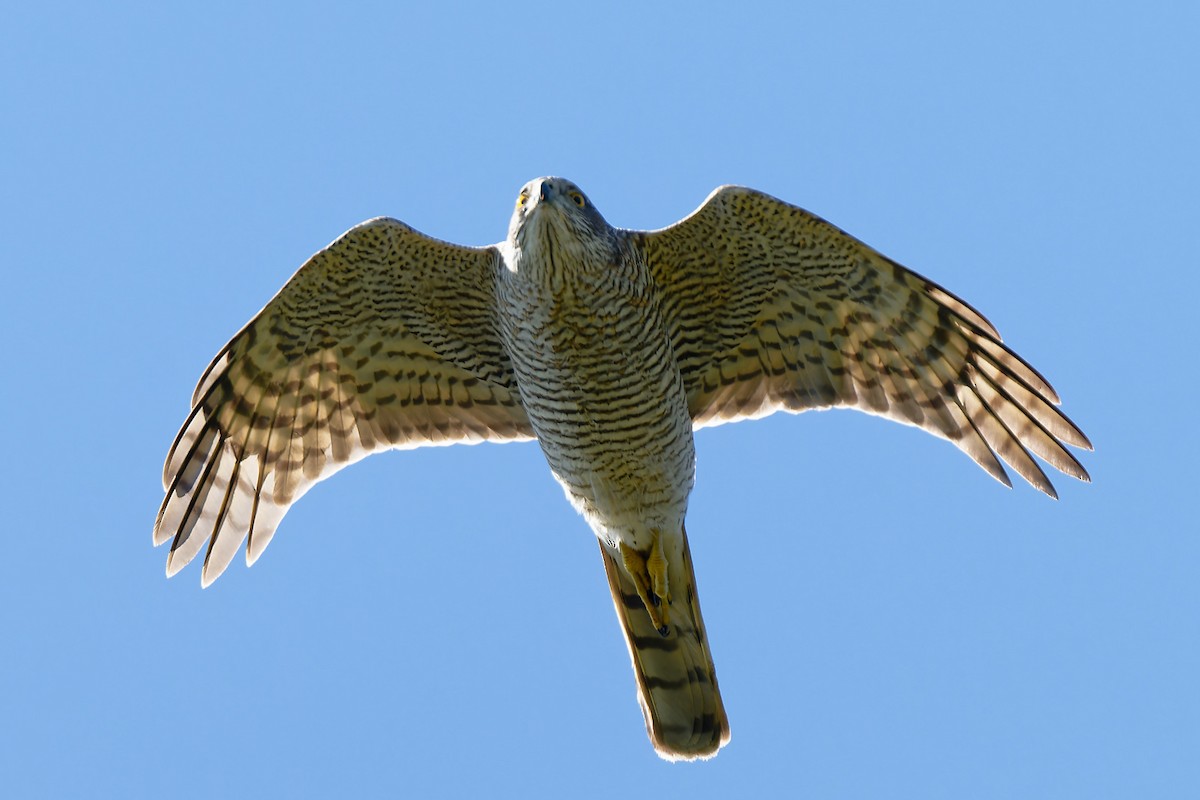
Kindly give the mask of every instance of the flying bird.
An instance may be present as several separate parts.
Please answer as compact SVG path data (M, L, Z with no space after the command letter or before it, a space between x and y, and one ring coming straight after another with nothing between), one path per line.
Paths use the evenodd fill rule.
M1011 486L1001 459L1039 490L1057 496L1035 456L1065 474L1087 481L1087 472L1066 447L1092 449L1087 437L1057 407L1060 399L1044 378L1003 343L996 329L967 303L807 211L748 188L724 185L687 218L657 231L612 228L574 182L543 176L520 189L505 241L486 247L466 247L431 238L394 219L378 218L359 224L313 256L217 355L200 378L188 416L168 453L163 476L166 495L153 529L155 545L171 541L166 574L173 575L205 549L201 580L206 587L223 572L244 541L248 565L262 554L288 508L316 482L376 451L462 443L538 440L553 475L597 537L613 601L628 646L649 738L660 756L672 760L712 757L730 736L704 625L684 523L695 471L694 429L775 413L848 406L914 426L951 441L997 480Z

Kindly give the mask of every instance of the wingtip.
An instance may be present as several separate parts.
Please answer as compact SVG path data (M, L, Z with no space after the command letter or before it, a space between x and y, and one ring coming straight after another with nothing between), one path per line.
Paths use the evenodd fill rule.
M179 551L174 545L169 553L166 564L166 577L171 578L183 570L191 560L190 558L177 558Z
M214 583L223 573L228 565L229 561L219 564L206 558L201 570L201 585L202 589L206 589Z
M993 471L989 470L988 473L1005 487L1010 490L1014 488L1014 486L1011 478L1003 467L1000 465L997 471Z
M164 528L163 522L170 499L169 493L162 503L156 516L152 531L152 538L153 546L157 547L169 540L171 537Z

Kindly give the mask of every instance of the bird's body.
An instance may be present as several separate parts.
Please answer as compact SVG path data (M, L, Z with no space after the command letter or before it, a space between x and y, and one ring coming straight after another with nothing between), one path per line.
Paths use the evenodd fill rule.
M561 178L541 178L522 188L506 241L488 248L467 248L428 238L393 220L377 219L356 227L312 258L251 323L218 354L197 387L191 412L168 456L154 542L173 541L167 574L180 570L207 543L203 581L212 582L246 540L249 563L260 555L288 507L316 481L374 451L434 444L537 438L555 477L597 536L616 610L629 646L650 738L665 759L709 757L729 739L729 731L700 609L684 522L695 471L693 428L782 411L851 406L923 428L955 443L1000 481L1008 482L997 454L1048 495L1054 490L1030 453L1084 481L1088 475L1063 445L1091 447L1084 435L1056 408L1057 396L1041 376L1001 343L992 325L962 301L807 212L750 190L723 186L687 219L657 232L612 229L575 185Z
M729 737L699 611L683 525L695 473L695 450L686 394L662 313L658 289L636 251L593 210L589 215L572 215L574 187L562 180L545 179L518 205L497 285L498 328L513 365L522 403L554 476L601 541L613 591L624 626L638 674L655 678L650 689L643 678L642 701L651 738L670 754L707 755ZM643 577L622 574L627 560L647 561L656 548L665 560L666 594L674 583L684 588L673 628L660 618L663 598L654 597L649 582L640 593L635 581ZM636 645L647 640L644 650L655 649L649 658ZM643 619L642 611L655 613L655 620Z
M531 221L520 229L497 283L498 328L513 364L523 406L551 468L570 499L601 537L614 547L620 542L645 550L649 528L677 529L682 523L693 482L695 455L685 392L662 316L658 294L646 269L616 236L596 240L597 247L572 254L556 252L571 234L548 182L543 198L529 200Z

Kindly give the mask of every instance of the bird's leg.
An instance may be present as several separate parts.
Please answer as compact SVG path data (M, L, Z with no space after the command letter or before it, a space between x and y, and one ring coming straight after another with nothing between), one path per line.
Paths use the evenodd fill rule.
M670 598L667 561L663 549L662 538L658 530L654 530L652 547L646 562L646 567L650 577L651 590L654 595L666 604L662 608L662 616L664 624L667 623L668 607L670 603Z
M663 637L669 634L669 619L668 608L670 600L667 569L667 565L659 532L654 529L651 547L647 557L623 542L619 546L626 570L633 579L638 593L644 604L654 626Z

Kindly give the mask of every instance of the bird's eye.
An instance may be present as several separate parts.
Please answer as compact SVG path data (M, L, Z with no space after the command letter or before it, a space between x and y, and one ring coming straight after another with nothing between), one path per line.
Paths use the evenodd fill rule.
M586 203L585 199L581 193L577 192L571 192L569 196L572 200L578 207L583 208Z
M517 206L523 206L527 201L530 196L528 190L523 190L519 194L517 201Z

